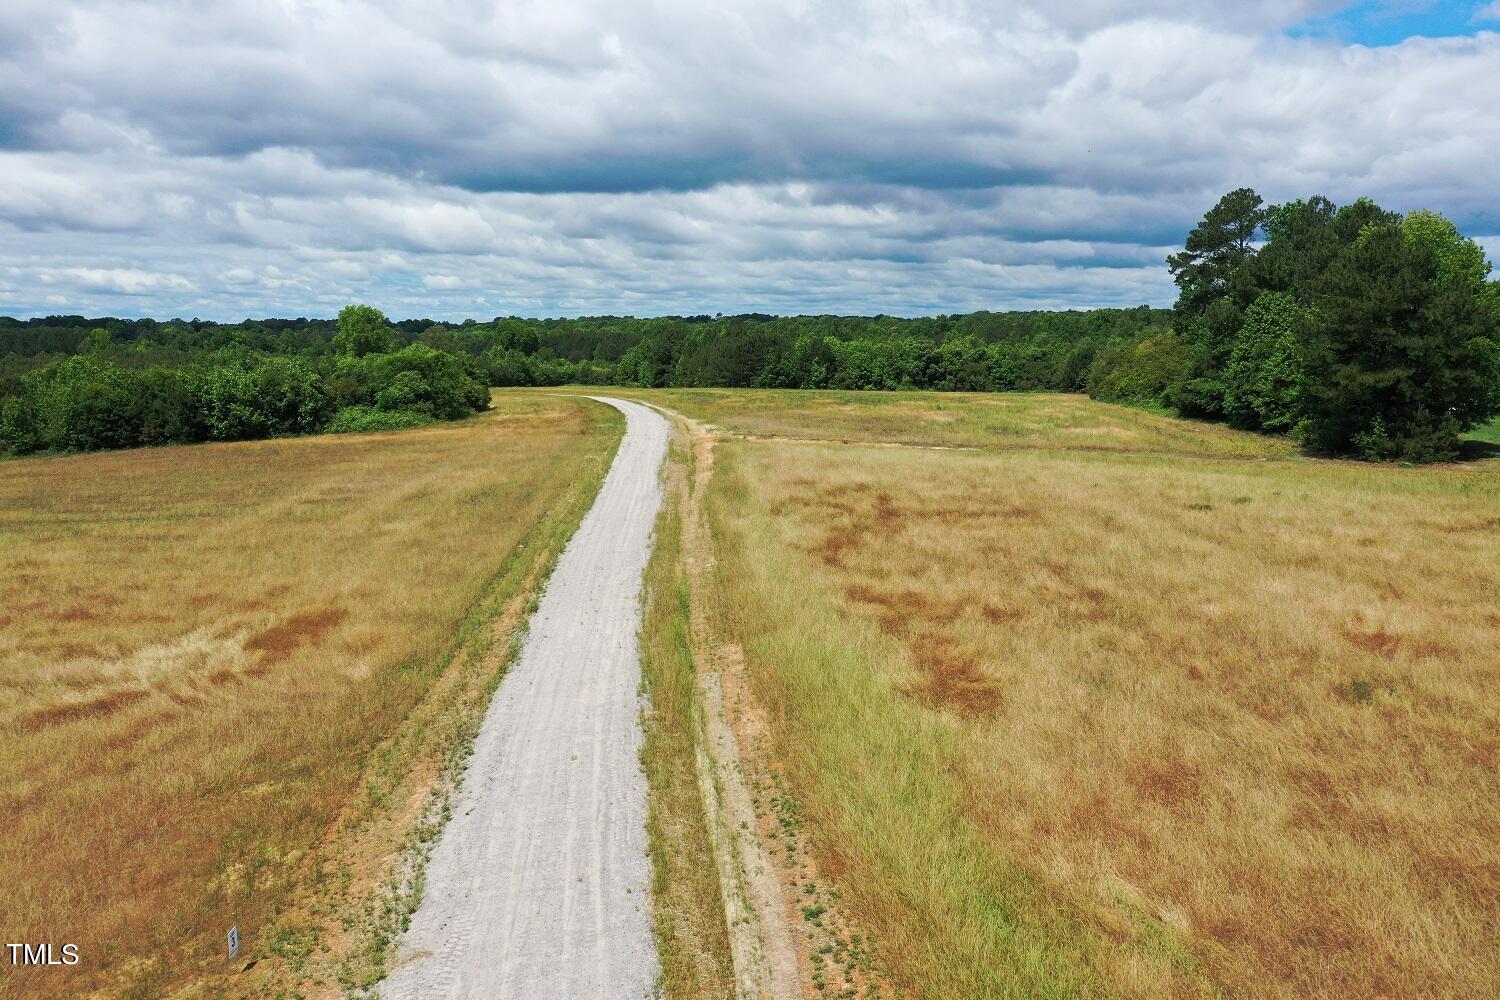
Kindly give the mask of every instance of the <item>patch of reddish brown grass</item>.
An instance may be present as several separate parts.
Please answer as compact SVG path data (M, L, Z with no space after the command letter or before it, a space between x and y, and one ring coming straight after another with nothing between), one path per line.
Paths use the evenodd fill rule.
M80 702L66 702L33 712L23 717L21 724L24 731L33 733L45 728L65 723L102 718L148 697L148 692L139 690L122 690L106 695Z
M245 650L252 652L257 652L273 657L284 657L305 646L316 645L331 631L348 617L348 611L342 608L325 608L316 610L297 612L282 622L256 634L245 643Z

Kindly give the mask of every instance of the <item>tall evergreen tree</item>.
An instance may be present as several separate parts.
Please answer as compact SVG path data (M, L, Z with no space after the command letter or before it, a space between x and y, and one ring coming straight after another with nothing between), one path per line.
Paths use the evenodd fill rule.
M1215 301L1231 295L1244 284L1243 267L1254 254L1254 240L1267 215L1262 199L1252 188L1240 188L1225 194L1189 234L1183 251L1168 257L1167 262L1180 291L1177 308L1186 318L1200 315Z
M1326 269L1341 247L1332 226L1339 210L1332 201L1320 195L1305 200L1301 199L1272 207L1268 212L1264 227L1267 237L1265 245L1256 256L1253 268L1254 281L1259 289L1269 292L1283 292L1298 296L1304 294L1314 279Z

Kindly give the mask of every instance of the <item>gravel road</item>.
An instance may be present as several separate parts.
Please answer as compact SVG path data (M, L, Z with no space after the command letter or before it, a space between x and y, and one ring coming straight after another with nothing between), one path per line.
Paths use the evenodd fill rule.
M597 499L562 554L530 624L528 637L487 712L452 815L430 859L423 899L400 943L396 964L381 993L388 1000L448 998L649 998L659 971L652 935L645 822L646 784L641 768L639 624L642 579L662 492L658 475L667 447L669 424L662 416L639 404L595 396L625 413L628 429Z

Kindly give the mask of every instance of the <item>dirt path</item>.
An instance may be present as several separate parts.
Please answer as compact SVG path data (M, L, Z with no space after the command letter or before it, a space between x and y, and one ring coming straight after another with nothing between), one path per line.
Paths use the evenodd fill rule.
M656 983L658 964L652 937L645 814L647 785L640 768L640 584L662 495L658 472L666 452L669 425L662 416L639 404L595 396L627 416L627 433L595 503L562 555L532 620L524 647L488 710L450 819L429 862L424 897L400 945L395 969L381 991L388 1000L470 997L541 998L648 997Z
M737 1000L782 1000L806 995L778 870L767 851L767 839L759 835L759 822L749 781L763 776L752 774L733 724L725 690L740 691L745 659L739 645L711 625L708 602L717 569L705 498L713 475L717 429L661 407L653 407L680 422L691 443L693 476L683 519L683 542L691 588L691 627L704 727L699 750L699 779L719 873L735 971Z

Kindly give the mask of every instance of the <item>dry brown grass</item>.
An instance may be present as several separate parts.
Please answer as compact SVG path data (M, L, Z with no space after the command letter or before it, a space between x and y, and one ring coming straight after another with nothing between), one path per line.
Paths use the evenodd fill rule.
M226 927L237 922L253 955L265 944L255 937L283 900L306 851L317 842L360 779L369 750L394 731L438 677L458 625L506 560L570 488L603 472L620 421L603 407L535 395L501 394L498 410L473 421L394 433L137 451L0 463L0 681L8 693L0 712L0 829L0 928L7 941L77 942L83 961L73 970L0 971L0 994L55 997L102 986L109 995L157 996L220 952Z
M911 443L972 443L980 453L746 440L721 446L721 474L711 498L732 614L813 840L858 916L881 936L882 953L905 990L917 996L1216 995L1336 997L1500 995L1500 710L1493 695L1500 678L1500 470L1495 463L1409 470L1278 457L1275 443L1144 414L1051 397L1006 397L1010 409L1041 408L1021 448L966 430L991 403L927 396L958 416ZM777 427L778 437L830 437L807 414L837 412L840 436L859 438L858 397L826 406L795 393L782 413L767 392L750 405L680 392L668 403L735 430ZM871 397L871 440L890 441L889 407L920 408L922 397ZM1144 427L1131 448L1078 447L1121 421Z

